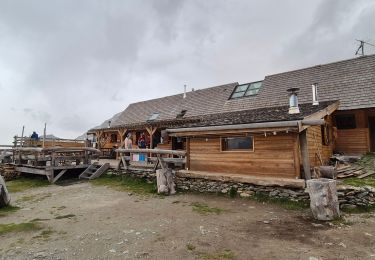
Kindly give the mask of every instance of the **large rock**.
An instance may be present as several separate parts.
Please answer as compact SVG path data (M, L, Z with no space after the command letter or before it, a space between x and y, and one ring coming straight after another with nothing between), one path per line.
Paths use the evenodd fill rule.
M0 174L0 208L3 207L7 206L10 202L11 199L5 184L5 182L2 176Z
M332 220L340 216L339 205L337 194L336 185L336 181L331 179L326 179L323 178L319 179L313 179L307 181L307 188L309 192L310 198L310 207L312 211L314 218L320 220Z
M176 186L174 182L174 177L171 169L167 168L168 169L160 169L156 171L157 185L159 195L160 194L168 194L172 195L176 193L175 186Z

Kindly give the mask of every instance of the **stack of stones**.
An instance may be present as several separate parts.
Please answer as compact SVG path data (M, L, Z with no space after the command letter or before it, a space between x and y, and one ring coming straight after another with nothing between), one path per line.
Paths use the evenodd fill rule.
M274 186L263 186L244 183L225 182L196 178L176 177L175 182L178 190L205 193L237 194L241 197L249 197L255 195L267 196L271 198L288 199L295 201L309 202L309 193L304 189L284 187ZM338 185L337 190L338 197L341 209L347 208L348 209L352 209L358 207L366 207L375 205L375 188L367 187L358 187ZM154 173L145 172L141 170L137 171L133 171L126 173L134 177L145 179L150 182L155 182L156 177ZM115 172L115 174L125 174L122 172Z
M204 193L216 193L229 194L232 192L239 194L239 196L244 197L249 197L255 194L257 195L268 196L274 198L284 198L296 201L308 201L310 196L306 193L304 189L292 188L281 187L275 186L262 186L250 184L242 183L225 182L208 180L205 179L187 178L176 177L176 184L178 189L188 191L192 191Z
M363 187L343 186L339 185L337 188L337 192L340 205L340 208L344 209L345 208L352 209L358 207L363 207L374 206L375 204L375 188L369 187Z
M204 193L216 193L229 194L234 191L242 197L249 197L253 195L261 195L273 198L288 199L295 201L309 202L309 193L304 189L293 188L273 186L261 186L250 184L215 181L203 179L191 178L186 178L176 177L176 184L178 189L188 191L192 191ZM367 187L358 187L337 185L337 193L341 209L347 208L352 209L358 207L366 207L375 205L375 188Z

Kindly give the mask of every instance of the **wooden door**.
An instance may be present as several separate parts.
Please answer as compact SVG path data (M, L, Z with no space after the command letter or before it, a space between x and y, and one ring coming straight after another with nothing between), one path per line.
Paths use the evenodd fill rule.
M369 117L369 122L370 138L370 150L373 152L375 152L375 117Z

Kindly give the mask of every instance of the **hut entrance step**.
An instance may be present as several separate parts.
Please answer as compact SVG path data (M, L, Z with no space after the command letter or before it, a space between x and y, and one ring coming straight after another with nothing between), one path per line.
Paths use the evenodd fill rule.
M79 175L79 179L86 179L91 180L100 177L105 171L109 169L110 165L109 163L104 163L103 165L93 164L90 165L84 172Z

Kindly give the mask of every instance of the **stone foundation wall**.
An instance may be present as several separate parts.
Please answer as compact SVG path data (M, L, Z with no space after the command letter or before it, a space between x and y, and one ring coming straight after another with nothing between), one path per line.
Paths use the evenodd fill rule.
M375 206L375 188L367 187L363 187L343 186L339 185L337 188L339 202L340 204L340 208L349 208L362 207Z
M273 186L264 186L242 183L225 182L196 178L176 177L175 182L178 190L185 191L190 191L206 193L237 194L241 197L249 197L255 194L257 195L268 196L272 198L287 199L295 201L300 201L309 202L309 197L308 192L304 189L293 188ZM337 189L340 208L350 208L375 206L375 188L367 187L358 187L338 185ZM126 173L138 178L142 178L148 181L156 181L156 174L142 171L133 171L129 173ZM121 172L117 172L120 174L125 174Z
M238 183L215 181L203 179L193 178L186 178L176 177L176 181L177 189L182 190L188 191L192 191L204 193L214 193L229 194L232 192L237 194L242 197L249 197L255 194L260 195L267 196L275 198L285 198L297 201L309 201L309 195L302 189L288 188L272 186L261 186L243 183Z
M261 186L249 184L214 181L210 180L193 178L186 178L176 177L176 185L179 190L201 192L229 194L232 192L237 194L242 197L249 197L255 194L258 195L268 196L274 198L289 199L295 201L300 201L309 202L309 196L307 190L301 189L283 187L273 186ZM361 188L349 186L344 186L338 185L337 189L340 208L347 208L366 207L375 205L375 189L370 187L361 187Z

